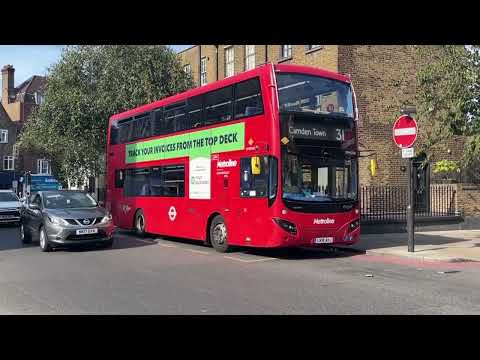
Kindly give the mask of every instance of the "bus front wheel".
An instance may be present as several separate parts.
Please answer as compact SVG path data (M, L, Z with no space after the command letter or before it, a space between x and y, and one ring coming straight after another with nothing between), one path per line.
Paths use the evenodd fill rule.
M210 243L217 252L226 253L229 249L227 228L223 216L217 215L212 221L210 228Z
M140 237L144 237L146 236L145 227L146 223L144 214L142 210L138 210L135 215L135 231L136 235Z

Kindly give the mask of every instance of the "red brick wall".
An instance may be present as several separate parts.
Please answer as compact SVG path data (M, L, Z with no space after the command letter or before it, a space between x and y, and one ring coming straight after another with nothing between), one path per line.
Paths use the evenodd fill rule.
M371 157L362 158L360 164L360 179L362 185L407 184L407 173L401 171L401 167L407 165L407 161L401 158L401 151L394 143L392 139L392 127L395 120L400 114L400 108L405 105L415 105L416 85L416 75L421 66L419 58L413 46L405 45L341 45L338 50L339 56L339 72L350 74L355 88L360 116L359 139L363 155L371 154ZM443 147L438 147L432 150L434 161L444 159L460 160L463 147L463 138L456 138L451 140ZM371 158L376 158L378 165L378 176L372 177L370 173L370 162ZM418 122L419 132L428 125ZM420 136L416 144L416 149L421 143ZM452 150L449 154L446 149ZM432 176L433 181L437 178Z

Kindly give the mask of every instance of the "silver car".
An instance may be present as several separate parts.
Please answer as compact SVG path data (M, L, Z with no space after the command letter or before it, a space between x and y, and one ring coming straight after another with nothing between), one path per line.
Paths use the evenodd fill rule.
M20 216L22 204L17 196L13 191L9 190L0 190L0 224L6 223L10 223L19 224L20 222Z
M38 240L42 251L47 252L58 246L63 247L73 245L92 243L100 244L105 247L112 247L114 227L111 214L105 209L99 206L95 199L87 193L82 191L61 190L57 191L41 191L35 194L23 208L21 217L20 234L23 243L29 243L33 240Z

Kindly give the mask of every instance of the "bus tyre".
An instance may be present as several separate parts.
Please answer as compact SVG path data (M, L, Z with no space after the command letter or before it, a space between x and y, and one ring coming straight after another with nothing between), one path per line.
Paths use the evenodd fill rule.
M40 230L40 247L43 253L44 252L48 252L52 250L51 246L48 239L47 235L44 228L42 227Z
M134 223L135 231L136 235L140 237L145 237L146 235L145 229L146 223L144 214L142 210L138 210L135 215L135 225Z
M218 252L224 253L229 250L228 238L227 233L227 228L223 216L217 215L213 220L210 227L210 242L214 249Z

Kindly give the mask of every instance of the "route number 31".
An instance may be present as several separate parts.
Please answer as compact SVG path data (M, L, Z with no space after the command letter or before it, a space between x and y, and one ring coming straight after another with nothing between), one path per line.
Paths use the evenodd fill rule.
M344 129L336 129L336 140L339 141L344 141L345 139Z

